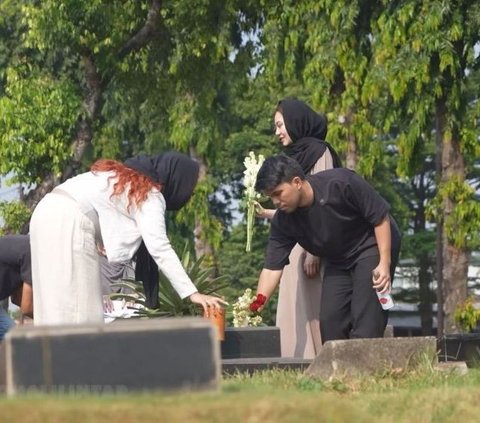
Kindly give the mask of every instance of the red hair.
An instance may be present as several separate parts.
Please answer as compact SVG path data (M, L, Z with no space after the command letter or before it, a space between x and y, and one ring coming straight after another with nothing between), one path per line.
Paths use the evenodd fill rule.
M132 203L133 203L138 207L146 200L149 193L153 188L155 188L162 192L163 185L159 183L155 183L152 179L134 170L127 167L120 162L114 160L104 159L99 159L92 165L90 170L95 174L97 172L114 172L114 175L110 176L108 179L118 178L113 187L113 191L112 196L122 194L128 186L129 187L128 196L128 201L127 210L129 210Z

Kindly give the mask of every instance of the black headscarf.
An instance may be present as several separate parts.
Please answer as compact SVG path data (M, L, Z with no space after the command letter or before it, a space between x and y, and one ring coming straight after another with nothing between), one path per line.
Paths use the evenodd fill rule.
M323 114L318 114L302 101L294 99L284 99L277 104L281 110L286 129L293 143L284 149L285 154L295 159L301 166L305 173L309 172L320 157L322 157L328 147L332 157L334 167L341 167L341 161L338 155L332 146L325 140L327 133L327 117Z
M178 210L185 205L190 198L197 182L199 173L199 164L186 155L176 152L167 152L162 154L154 156L140 155L126 160L124 164L128 167L137 171L150 178L155 182L163 185L162 193L165 199L167 210Z
M197 182L199 173L199 164L186 155L176 152L168 152L154 156L150 156L142 155L127 159L124 164L128 167L137 171L150 178L155 182L163 185L162 194L165 198L167 210L177 210L184 206L190 198ZM143 241L136 252L135 280L142 281L146 299L146 306L154 309L159 307L158 297L159 287L159 278L158 267L148 251Z

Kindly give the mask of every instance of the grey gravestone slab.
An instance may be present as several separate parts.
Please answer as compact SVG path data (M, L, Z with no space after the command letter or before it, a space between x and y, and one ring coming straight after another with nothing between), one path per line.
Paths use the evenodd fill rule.
M440 362L435 366L435 370L445 373L455 373L459 375L464 375L468 374L469 369L468 368L467 363L463 361L452 361L450 362Z
M384 332L384 338L390 338L394 337L394 329L392 325L387 325Z
M427 360L433 364L437 364L436 345L436 337L413 337L411 338L387 338L359 339L328 341L324 344L319 353L307 370L306 375L323 379L327 379L365 374L375 374L386 370L401 369L407 369Z
M200 318L171 318L173 319L127 320L108 325L46 326L22 328L16 328L7 334L4 343L3 361L0 365L5 367L7 395L39 391L66 393L81 391L92 393L108 393L149 390L218 389L221 372L220 350L214 326L207 320Z
M222 343L221 347L222 359L252 358L280 357L281 353L280 348L280 330L278 327L266 326L258 327L241 327L237 328L229 327L225 328L225 339Z
M438 340L439 358L442 361L465 361L469 367L476 367L480 366L480 333L460 333L458 334L449 334L444 336Z

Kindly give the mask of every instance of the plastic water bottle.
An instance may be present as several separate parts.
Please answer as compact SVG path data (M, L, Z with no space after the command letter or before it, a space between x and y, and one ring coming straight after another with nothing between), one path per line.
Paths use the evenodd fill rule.
M382 309L387 310L391 309L394 305L393 299L390 293L391 292L380 293L382 292L376 291L377 296L381 305ZM379 276L378 273L373 272L373 277L375 281Z
M391 294L387 292L388 293L381 293L377 291L377 296L382 307L382 309L387 310L392 309L390 308L394 307L394 303Z

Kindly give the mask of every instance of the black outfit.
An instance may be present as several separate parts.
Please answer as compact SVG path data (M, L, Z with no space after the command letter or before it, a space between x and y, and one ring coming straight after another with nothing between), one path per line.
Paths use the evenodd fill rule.
M125 292L125 289L118 287L112 285L122 282L122 280L128 278L127 268L131 266L130 262L108 262L107 256L100 255L101 282L102 290L102 295L109 295L113 293Z
M23 281L31 285L32 281L31 270L31 261L29 239L29 235L7 235L0 238L0 300L5 299L12 295L15 290L20 287Z
M303 102L295 99L286 99L279 102L286 129L293 143L284 149L284 154L294 159L299 163L306 174L308 174L319 158L322 157L327 147L332 155L333 167L341 167L341 161L338 155L332 146L325 140L327 133L327 117L323 114L318 114Z
M306 177L314 192L314 200L311 206L288 213L278 210L275 214L272 222L266 257L265 268L279 271L287 264L290 251L296 243L315 256L321 256L325 262L325 271L322 292L322 304L320 318L322 341L360 337L382 337L389 313L381 308L375 292L372 288L372 270L379 264L379 254L374 229L389 213L389 205L362 177L347 169L339 168L325 171ZM391 275L392 279L400 248L400 234L394 221L390 217L392 237Z
M178 210L186 204L192 195L199 176L199 165L187 155L173 151L154 156L140 155L126 160L124 165L148 177L154 182L162 185L161 191L166 203L166 210ZM155 309L159 307L158 292L159 294L159 278L158 267L156 263L149 253L143 240L135 254L135 280L142 281L146 300L146 306L150 308Z

